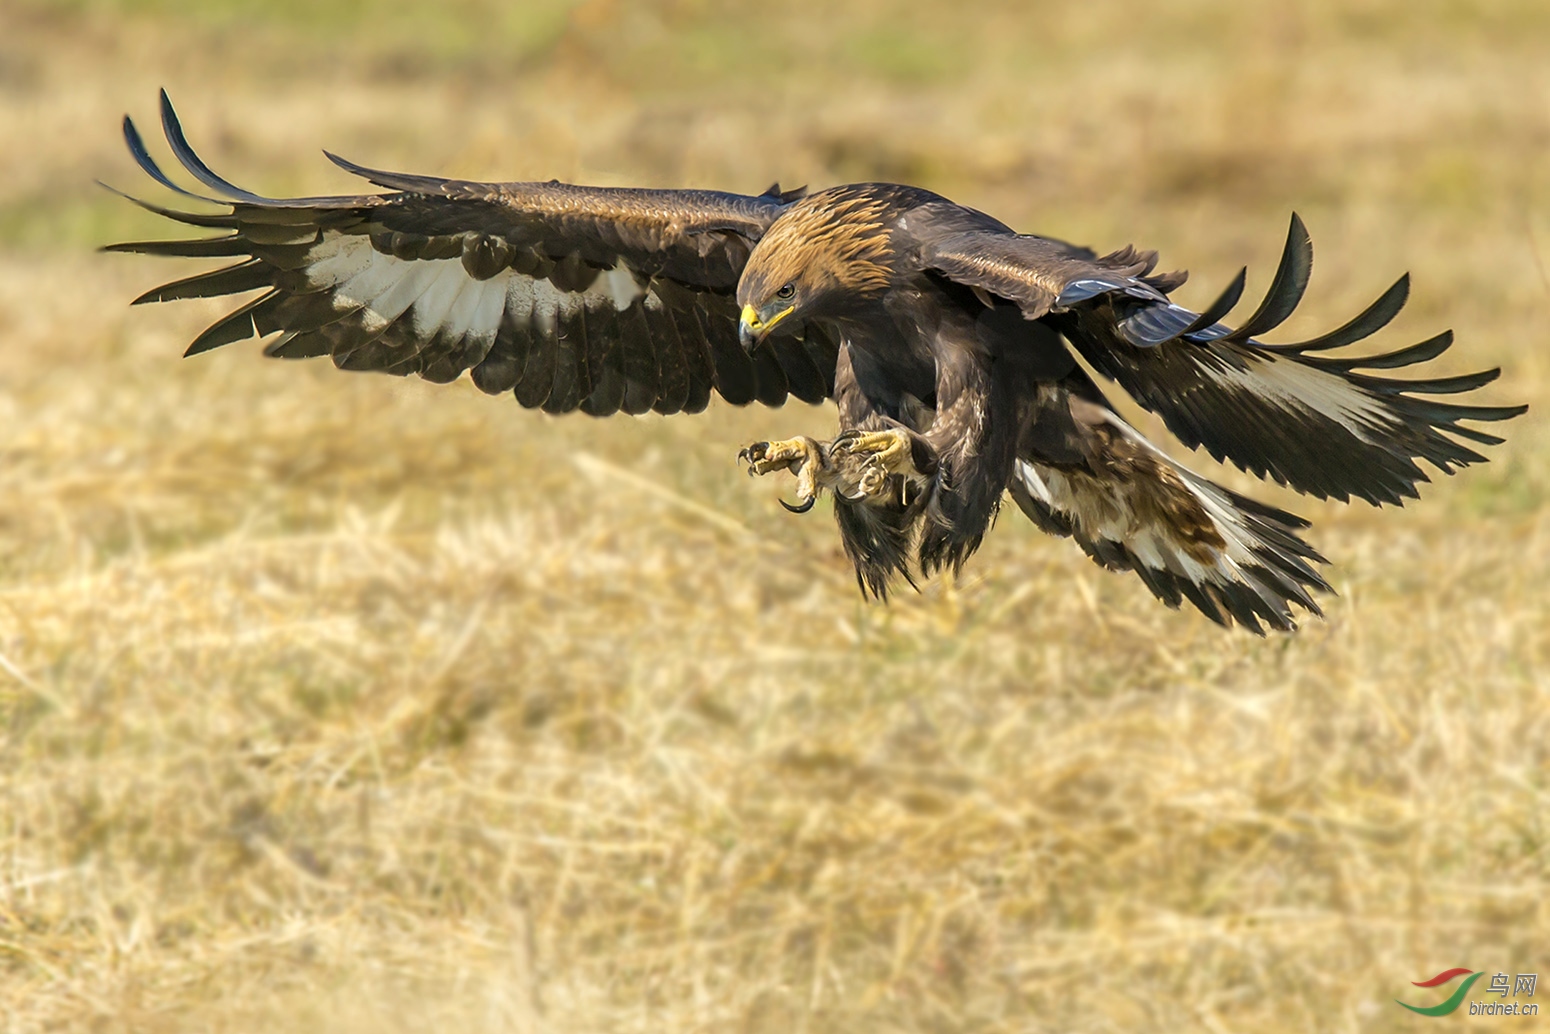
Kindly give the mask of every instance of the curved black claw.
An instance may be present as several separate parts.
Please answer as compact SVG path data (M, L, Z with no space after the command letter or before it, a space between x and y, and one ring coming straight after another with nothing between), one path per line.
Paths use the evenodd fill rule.
M767 456L770 443L766 441L759 441L751 444L740 450L737 456L738 460L748 465L747 473L751 477L755 475L754 464Z
M862 437L865 432L855 428L842 430L830 443L831 451L844 452L849 451L849 444Z
M816 496L807 498L804 502L795 505L788 503L783 499L778 499L779 504L788 511L795 514L804 514L810 511L816 503Z

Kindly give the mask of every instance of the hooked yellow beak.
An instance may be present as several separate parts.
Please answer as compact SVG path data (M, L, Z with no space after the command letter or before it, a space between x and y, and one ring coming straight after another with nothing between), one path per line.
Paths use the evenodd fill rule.
M745 304L741 312L739 331L739 340L745 350L752 351L769 331L794 311L794 306L782 310L767 320L762 320L752 305Z

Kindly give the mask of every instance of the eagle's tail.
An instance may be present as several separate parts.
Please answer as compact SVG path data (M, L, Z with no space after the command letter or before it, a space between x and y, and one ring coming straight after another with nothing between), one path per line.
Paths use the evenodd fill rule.
M1070 401L1075 453L1056 463L1029 457L1017 460L1010 488L1019 507L1046 532L1073 537L1096 563L1113 570L1134 570L1158 598L1173 608L1186 599L1219 624L1237 623L1262 635L1261 621L1283 632L1295 629L1292 602L1318 616L1321 612L1308 590L1331 591L1313 565L1325 560L1297 534L1309 524L1298 516L1249 500L1180 467L1106 407L1074 397Z

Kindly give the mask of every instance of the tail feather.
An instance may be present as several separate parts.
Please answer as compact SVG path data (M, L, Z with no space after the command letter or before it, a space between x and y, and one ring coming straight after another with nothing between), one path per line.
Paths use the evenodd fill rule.
M1212 620L1226 626L1236 622L1256 634L1264 634L1263 624L1281 631L1295 630L1293 603L1314 615L1322 614L1310 591L1333 591L1312 564L1326 562L1298 533L1309 525L1299 517L1240 496L1180 467L1113 413L1097 406L1078 403L1088 430L1089 461L1081 466L1047 464L1031 457L1017 461L1010 489L1020 508L1045 531L1074 538L1096 563L1113 570L1133 570L1166 605L1176 608L1186 599Z

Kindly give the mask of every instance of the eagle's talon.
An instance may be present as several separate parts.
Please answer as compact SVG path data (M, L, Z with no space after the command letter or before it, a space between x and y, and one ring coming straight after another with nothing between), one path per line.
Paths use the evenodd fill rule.
M915 473L910 432L898 429L875 432L864 432L853 428L843 432L832 441L830 448L831 454L868 456L867 468L877 464L890 473Z
M766 474L779 470L789 470L797 474L818 455L817 445L809 439L798 439L775 442L761 441L753 443L740 450L738 459L747 464L749 476Z
M888 486L890 472L880 458L874 454L863 469L859 481L860 492L865 496L874 496L882 494Z
M753 477L755 473L753 465L758 461L764 458L768 451L770 443L766 441L759 441L748 445L741 449L737 455L738 460L749 465L748 474Z
M851 443L863 436L863 432L855 428L850 428L842 431L831 440L830 445L831 451L847 452L851 451Z
M790 512L801 514L812 510L821 487L828 487L833 477L825 446L806 436L778 442L756 442L744 448L738 455L747 465L750 476L767 474L779 470L787 470L796 476L798 502L793 504L780 500L782 506Z

